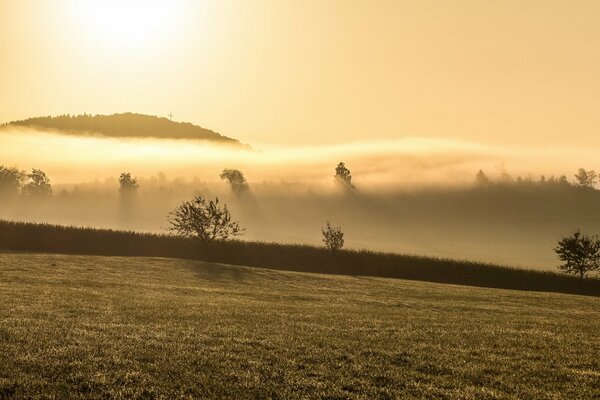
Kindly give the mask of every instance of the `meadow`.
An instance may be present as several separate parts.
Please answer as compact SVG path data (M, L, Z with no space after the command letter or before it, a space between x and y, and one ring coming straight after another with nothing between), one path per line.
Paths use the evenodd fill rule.
M600 399L600 303L596 297L481 288L381 278L312 274L163 258L60 255L5 252L0 257L0 398L29 399L111 398L212 399L517 399Z
M169 235L43 224L17 222L0 220L0 250L90 255L168 257L224 263L245 266L302 272L384 277L497 288L568 293L600 296L600 280L595 276L583 280L561 273L518 268L461 260L359 250L344 250L333 253L323 247L235 240L204 243L194 239Z

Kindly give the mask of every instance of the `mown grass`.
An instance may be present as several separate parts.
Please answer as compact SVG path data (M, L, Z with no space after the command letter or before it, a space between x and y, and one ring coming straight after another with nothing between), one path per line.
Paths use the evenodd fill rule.
M600 296L600 279L594 278L581 281L573 276L551 272L512 268L475 262L358 250L339 251L334 254L322 247L242 241L230 241L205 244L193 239L165 235L75 227L5 221L0 220L0 249L20 251L96 255L169 257L217 262L244 266L267 267L272 269L335 274L387 277L444 283L533 291L546 291Z
M600 303L596 297L480 288L379 278L311 274L222 265L189 260L10 253L0 254L0 398L99 398L301 399L600 399Z

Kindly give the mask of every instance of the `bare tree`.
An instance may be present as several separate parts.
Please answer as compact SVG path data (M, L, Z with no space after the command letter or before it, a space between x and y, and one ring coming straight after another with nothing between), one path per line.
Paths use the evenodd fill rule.
M248 184L242 172L236 169L224 169L220 175L221 180L227 180L229 184L231 189L234 193L239 194L247 191L249 188Z
M512 177L508 171L506 167L505 163L501 162L497 167L500 175L500 182L504 183L508 183L512 182Z
M322 240L325 245L325 247L334 252L340 249L344 246L344 234L341 227L332 227L329 221L326 224L326 226L321 228L323 238Z
M577 231L573 235L563 238L558 242L558 246L554 249L563 263L558 268L564 272L578 275L582 280L588 272L600 270L600 241L597 236L593 236L584 235Z
M26 175L27 182L22 189L22 193L30 196L43 197L48 196L52 194L52 189L49 178L47 176L42 170L37 169L33 169L31 173Z
M352 180L351 171L347 168L343 162L339 162L335 170L335 174L334 177L337 183L341 183L344 187L352 189L354 186L351 181Z
M220 207L218 198L208 201L202 196L199 195L194 197L191 201L186 201L169 214L168 220L171 225L167 230L183 236L196 238L204 242L211 242L217 240L226 240L233 236L237 236L243 234L244 229L240 228L239 223L231 221L231 216L226 205Z

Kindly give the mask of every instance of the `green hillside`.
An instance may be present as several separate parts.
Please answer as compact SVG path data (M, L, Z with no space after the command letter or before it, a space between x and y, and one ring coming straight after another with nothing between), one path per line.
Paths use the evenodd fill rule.
M171 259L0 253L0 366L0 398L220 398L437 399L592 399L600 396L600 303L596 297L478 288L380 278L353 277L277 271Z
M57 130L63 133L72 134L93 133L108 137L178 139L205 140L223 143L242 145L238 140L224 136L211 130L185 122L174 122L167 118L133 113L123 113L110 115L64 115L52 117L39 117L18 121L13 121L3 126L19 126L46 129Z

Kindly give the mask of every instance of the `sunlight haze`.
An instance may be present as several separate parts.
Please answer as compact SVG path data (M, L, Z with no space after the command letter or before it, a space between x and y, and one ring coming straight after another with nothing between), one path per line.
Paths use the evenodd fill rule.
M218 400L271 399L539 399L600 400L600 111L600 0L0 0L0 399L195 399Z
M591 1L570 2L558 1L458 1L450 2L428 1L201 1L181 0L159 1L95 1L91 0L19 1L1 0L0 5L0 88L0 122L42 115L91 113L106 114L128 111L164 116L172 112L175 120L196 123L248 143L268 143L282 145L333 144L341 142L410 137L448 138L486 144L553 146L599 144L600 58L598 15L600 3Z

